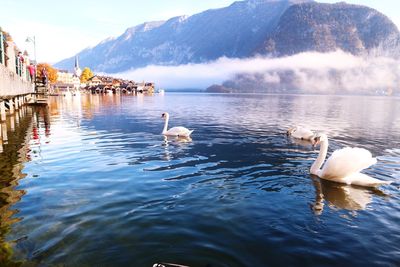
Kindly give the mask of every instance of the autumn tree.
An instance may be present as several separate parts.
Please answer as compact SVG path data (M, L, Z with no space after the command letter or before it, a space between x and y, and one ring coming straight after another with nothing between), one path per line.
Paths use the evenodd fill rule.
M91 78L94 76L93 72L89 69L91 68L85 67L83 70L81 75L80 78L81 83L85 83Z
M40 79L42 74L43 69L45 68L48 74L48 79L50 83L54 83L57 81L58 73L57 69L53 68L50 64L46 63L39 63L37 66L37 78Z

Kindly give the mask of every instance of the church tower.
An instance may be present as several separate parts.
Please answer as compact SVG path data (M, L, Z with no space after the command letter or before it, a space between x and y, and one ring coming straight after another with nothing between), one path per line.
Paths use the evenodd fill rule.
M80 70L78 56L77 54L75 58L74 74L76 77L80 77L82 73L81 68Z

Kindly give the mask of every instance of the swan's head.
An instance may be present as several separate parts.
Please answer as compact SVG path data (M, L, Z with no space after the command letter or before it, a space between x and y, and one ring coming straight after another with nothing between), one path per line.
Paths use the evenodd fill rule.
M329 139L328 138L326 134L316 134L312 137L311 141L313 146L316 146L323 142L325 142Z
M289 128L286 133L288 136L292 135L294 131L295 132L298 128L298 126L294 126L296 127Z
M169 113L165 112L164 113L163 112L161 117L165 119L169 118Z

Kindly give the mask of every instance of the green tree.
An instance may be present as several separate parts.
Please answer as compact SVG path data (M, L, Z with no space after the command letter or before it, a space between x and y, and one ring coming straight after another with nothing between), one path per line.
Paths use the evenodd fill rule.
M80 78L81 83L85 83L91 78L94 76L93 72L89 69L91 68L85 67L83 70L81 75Z

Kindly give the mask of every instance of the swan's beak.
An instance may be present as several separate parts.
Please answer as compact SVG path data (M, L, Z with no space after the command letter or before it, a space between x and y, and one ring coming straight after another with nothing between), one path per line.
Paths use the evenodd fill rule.
M311 139L312 147L315 148L320 142L320 137L315 137Z

